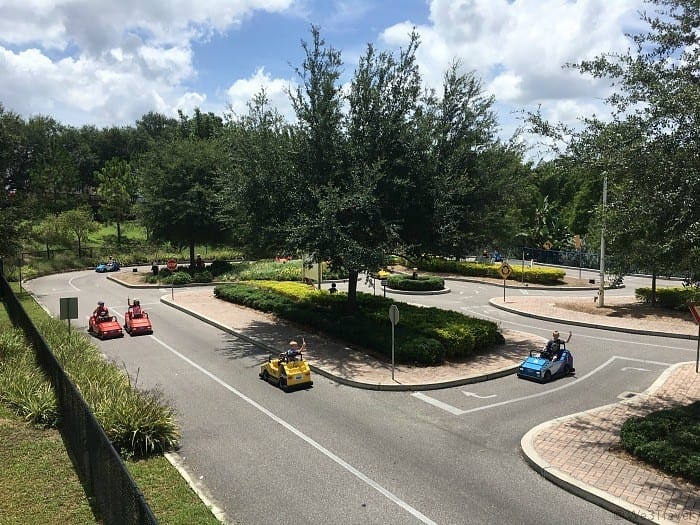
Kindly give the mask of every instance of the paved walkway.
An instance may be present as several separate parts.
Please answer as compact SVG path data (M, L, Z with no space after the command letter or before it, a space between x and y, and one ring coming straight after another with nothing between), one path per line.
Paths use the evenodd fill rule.
M634 459L620 449L619 430L623 422L631 416L646 414L664 407L692 402L700 398L700 374L695 373L695 363L685 363L668 369L644 394L615 404L557 419L535 427L522 438L521 445L526 460L541 474L563 488L606 508L630 521L640 523L700 524L700 487L662 473ZM397 366L392 373L390 365L324 336L303 331L265 314L226 303L215 298L210 291L185 291L160 299L165 303L189 313L274 353L284 350L288 341L304 335L309 346L305 356L315 372L355 387L388 390L424 390L477 382L512 373L531 348L541 348L544 339L520 332L504 332L508 344L495 356L481 356L469 363L449 363L442 367L424 368ZM546 297L519 297L506 300L491 299L491 305L525 315L567 323L594 326L601 328L685 338L698 337L695 323L656 319L653 324L647 319L607 318L559 307Z

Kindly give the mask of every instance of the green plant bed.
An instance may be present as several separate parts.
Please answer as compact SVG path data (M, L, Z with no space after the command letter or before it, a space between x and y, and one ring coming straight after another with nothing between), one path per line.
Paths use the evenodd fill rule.
M440 277L430 276L419 276L415 279L411 276L396 274L392 274L387 279L387 287L391 289L406 291L438 291L444 289L444 279Z
M624 449L635 456L672 474L681 476L695 483L700 483L700 400L689 405L652 413L643 418L635 417L628 419L621 428L621 441Z
M325 290L317 290L301 283L286 283L260 281L220 285L215 288L214 293L218 298L270 313L307 327L322 331L388 358L391 350L389 308L394 302L390 299L363 293L357 293L358 309L353 312L347 311L347 295L343 293L331 295ZM425 365L438 365L446 359L463 359L480 351L505 342L495 323L468 317L457 312L435 308L424 308L401 303L399 307L401 311L401 321L395 331L396 360L403 363Z
M452 260L440 258L424 258L416 262L418 268L423 271L438 273L447 273L466 276L502 279L499 271L500 264L490 264ZM515 265L511 266L512 272L509 276L509 280L545 285L555 285L562 284L566 275L565 270L553 268L529 267L524 268Z
M655 295L656 303L659 307L680 311L688 311L688 305L692 303L700 303L700 289L693 287L671 287L667 288L657 288ZM635 289L635 296L638 300L651 305L654 295L651 288L643 287Z

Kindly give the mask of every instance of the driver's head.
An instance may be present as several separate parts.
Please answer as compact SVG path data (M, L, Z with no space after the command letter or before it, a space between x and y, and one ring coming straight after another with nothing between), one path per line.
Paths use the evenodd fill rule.
M290 341L289 344L290 347L294 349L296 349L298 347L298 343L295 341Z
M560 334L559 333L558 331L554 331L552 335L552 338L555 339L559 339Z
M139 306L140 304L140 300L136 298L134 298L133 303L135 306Z
M102 301L98 301L98 305L102 307L102 305L103 307L105 303Z

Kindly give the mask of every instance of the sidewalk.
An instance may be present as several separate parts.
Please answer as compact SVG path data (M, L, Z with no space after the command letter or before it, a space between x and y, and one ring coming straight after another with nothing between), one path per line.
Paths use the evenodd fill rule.
M700 398L700 374L696 374L694 362L671 367L648 391L629 400L547 422L532 429L522 438L521 447L527 462L539 473L554 483L635 523L700 524L700 488L651 468L631 457L619 448L619 429L626 419L677 404L686 404ZM277 320L272 316L220 301L209 291L185 291L175 294L174 299L164 296L161 301L253 343L275 354L285 349L289 340L305 337L309 346L305 355L314 372L353 387L381 390L425 390L463 385L514 373L518 365L531 349L540 349L544 339L527 333L508 331L504 333L508 344L495 356L481 356L469 363L451 363L441 367L425 367L395 366L393 379L390 365L324 336L308 333ZM504 302L497 298L491 300L491 305L525 315L566 323L640 333L691 338L698 328L692 323L659 321L652 326L644 319L603 319L599 316L555 307L547 297L515 297Z

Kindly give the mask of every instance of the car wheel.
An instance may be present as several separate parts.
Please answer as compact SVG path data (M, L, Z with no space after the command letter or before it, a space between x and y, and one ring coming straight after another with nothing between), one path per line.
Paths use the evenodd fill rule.
M262 377L262 379L269 382L269 374L267 370L264 370L261 377Z
M280 377L279 382L279 386L282 390L286 392L288 387L287 386L287 382L286 378L284 378Z
M547 370L544 375L544 380L547 382L551 380L551 372L548 370Z
M563 370L563 374L564 376L568 376L570 374L571 370L569 365L568 363L564 365Z

